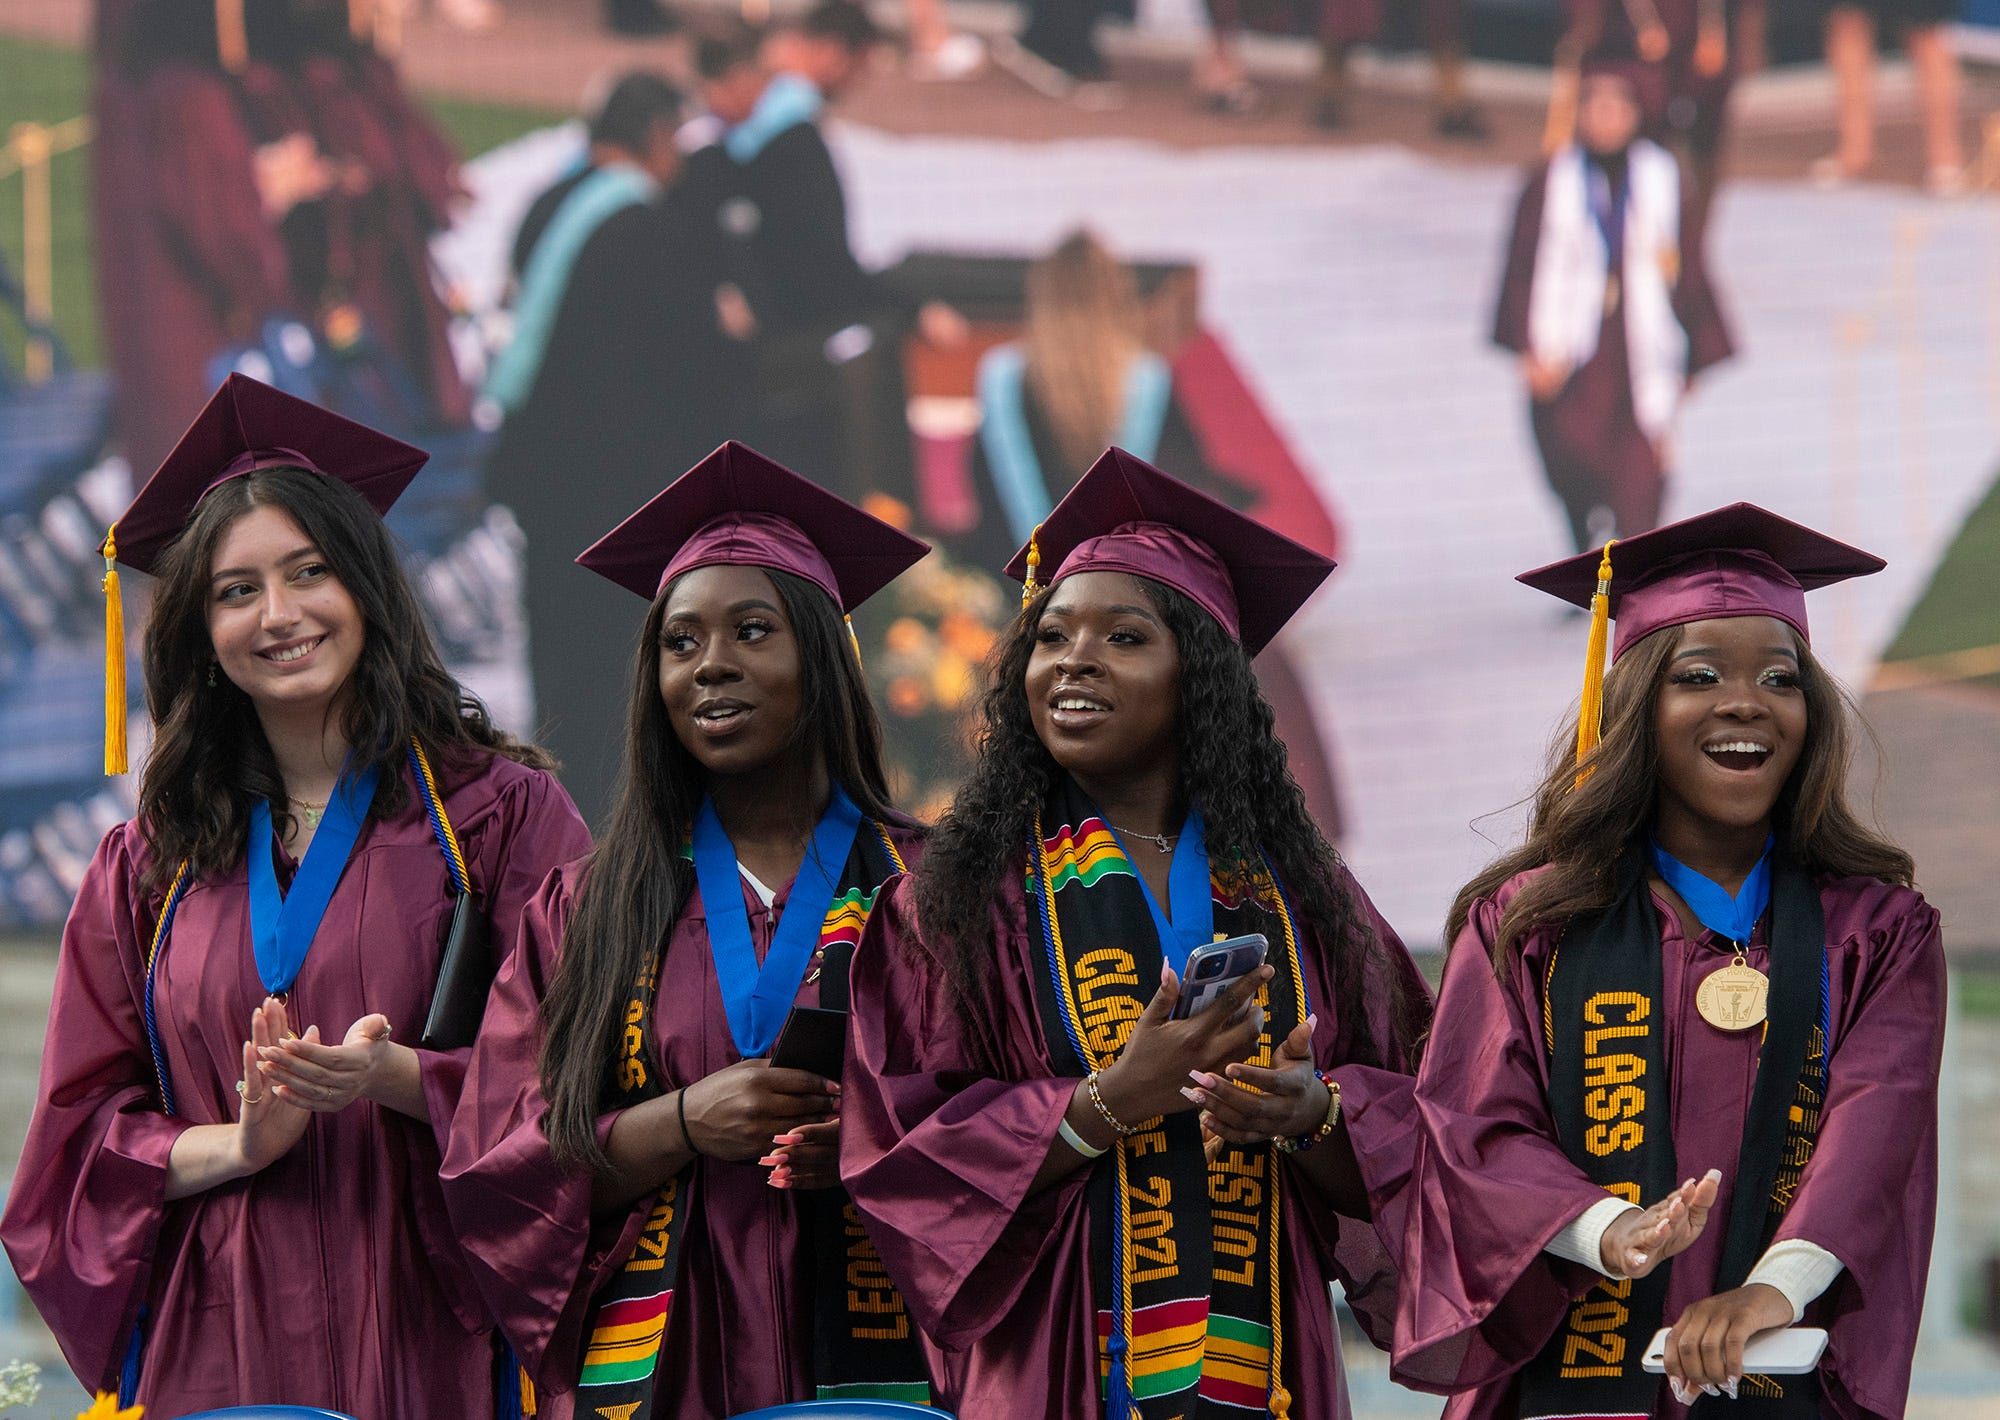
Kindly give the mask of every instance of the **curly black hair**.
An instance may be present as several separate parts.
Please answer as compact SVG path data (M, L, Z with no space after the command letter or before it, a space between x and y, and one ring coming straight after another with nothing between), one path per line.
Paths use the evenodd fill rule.
M1309 813L1245 648L1189 597L1165 585L1138 577L1179 647L1180 795L1203 809L1212 860L1224 871L1258 868L1259 851L1270 860L1302 924L1331 955L1339 1019L1363 1063L1378 1064L1365 1008L1371 977L1392 991L1391 1019L1398 1044L1415 1041L1423 1025L1396 972L1380 961L1384 949L1351 891L1339 857ZM936 948L947 970L964 1023L976 1041L986 1039L994 949L991 905L1032 835L1033 815L1062 771L1035 732L1024 684L1050 587L1025 606L989 658L975 764L930 838L915 888L921 936Z

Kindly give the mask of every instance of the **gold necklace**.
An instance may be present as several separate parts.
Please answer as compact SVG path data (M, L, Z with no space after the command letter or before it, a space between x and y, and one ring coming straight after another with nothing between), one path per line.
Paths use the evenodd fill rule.
M315 802L296 797L288 797L288 802L302 811L301 816L305 827L310 831L315 831L321 822L327 805L326 801Z

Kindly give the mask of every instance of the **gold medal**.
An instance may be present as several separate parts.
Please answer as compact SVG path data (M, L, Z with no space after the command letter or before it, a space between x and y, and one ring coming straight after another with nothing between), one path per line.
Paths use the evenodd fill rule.
M1697 991L1697 1007L1703 1019L1719 1029L1732 1032L1748 1030L1762 1024L1766 1020L1769 980L1765 974L1747 964L1745 954L1739 950L1730 965L1716 971L1703 980Z

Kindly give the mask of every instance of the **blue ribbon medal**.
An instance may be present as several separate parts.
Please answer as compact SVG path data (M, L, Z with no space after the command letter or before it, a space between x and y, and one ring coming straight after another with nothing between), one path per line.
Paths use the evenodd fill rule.
M273 824L268 804L261 800L252 806L247 855L253 946L260 979L272 995L284 995L294 984L356 842L379 781L379 766L372 766L357 776L343 772L288 893L280 892L273 859Z
M1745 948L1771 899L1771 857L1775 839L1768 838L1761 856L1736 894L1677 860L1655 841L1649 839L1651 859L1657 872L1705 927L1736 946L1733 962L1708 974L1697 987L1696 1006L1705 1021L1727 1032L1746 1030L1762 1024L1767 1017L1769 978L1747 963Z
M757 961L735 849L708 799L704 799L693 829L692 845L697 881L706 913L710 946L734 1044L743 1059L767 1056L790 1012L818 942L841 875L850 856L861 821L860 811L836 784L830 804L815 829L761 968Z

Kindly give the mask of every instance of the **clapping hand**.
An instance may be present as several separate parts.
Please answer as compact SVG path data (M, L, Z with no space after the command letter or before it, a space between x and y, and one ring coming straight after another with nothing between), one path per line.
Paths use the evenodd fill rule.
M320 1113L335 1113L369 1094L386 1063L392 1026L386 1017L378 1013L365 1016L352 1025L339 1046L322 1044L317 1026L310 1026L303 1035L283 1037L258 1051L261 1074L283 1101L300 1109ZM278 1004L279 1020L283 1023L283 1006Z
M250 1038L244 1041L242 1055L243 1075L236 1088L242 1101L237 1122L237 1147L245 1172L256 1173L288 1152L302 1137L310 1117L307 1112L280 1096L259 1069L260 1051L278 1043L286 1029L284 1006L269 996L252 1014Z
M1690 1246L1702 1233L1719 1188L1720 1171L1711 1170L1699 1179L1691 1179L1645 1210L1628 1209L1607 1227L1599 1244L1604 1269L1609 1275L1636 1279L1645 1277L1668 1259Z

